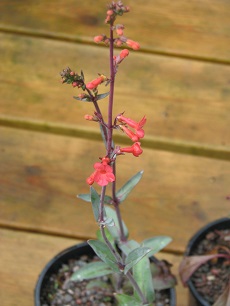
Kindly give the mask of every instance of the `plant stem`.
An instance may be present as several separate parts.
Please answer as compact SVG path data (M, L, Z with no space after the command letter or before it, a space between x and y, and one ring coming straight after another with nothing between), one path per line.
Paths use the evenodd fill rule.
M113 28L112 30L113 25L110 25L110 41L109 52L110 72L110 92L109 96L108 115L108 130L107 149L107 155L110 156L112 152L112 142L113 130L112 125L113 115L113 109L114 93L115 75L113 57L114 42L113 35Z
M113 120L113 109L114 97L115 75L116 75L115 70L113 56L114 47L113 30L113 24L111 24L110 27L110 48L109 52L110 72L110 93L109 97L108 116L108 130L107 149L107 153L109 157L112 152L112 144L113 130L112 126ZM112 184L112 195L114 204L114 208L115 208L118 220L120 230L121 234L121 238L120 236L121 241L126 241L122 222L121 215L118 202L116 196L116 182L115 180ZM116 178L116 160L113 164L113 172Z
M107 142L107 132L105 126L104 120L100 109L95 96L93 96L91 92L86 88L87 91L92 100L93 103L96 111L98 115L99 113L100 117L101 121L102 119L102 123L101 125L104 136L104 138Z
M127 240L125 236L124 229L122 221L120 209L118 201L116 195L116 181L112 182L112 193L113 203L116 213L119 225L120 231L120 240L123 242L127 241ZM113 165L113 172L116 178L116 160Z
M122 264L123 266L122 259L117 251L113 247L109 240L107 238L105 232L105 227L104 225L100 225L100 229L102 234L102 236L105 242L116 259L116 260L119 266L119 264Z
M100 200L99 213L99 222L103 222L105 221L104 218L104 199L106 190L106 186L103 186L101 190Z
M134 289L135 289L137 293L142 301L143 306L144 305L149 303L148 302L142 292L140 288L137 283L133 277L133 276L129 270L126 275L132 284Z

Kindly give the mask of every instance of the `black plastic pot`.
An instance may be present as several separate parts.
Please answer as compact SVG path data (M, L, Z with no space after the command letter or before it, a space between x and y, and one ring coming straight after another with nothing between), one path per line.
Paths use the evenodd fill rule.
M39 277L35 288L34 295L35 306L41 306L41 294L46 287L48 283L50 276L55 273L60 269L62 265L67 263L70 259L78 258L83 255L87 254L91 256L95 255L95 254L91 247L85 242L71 247L66 249L60 253L58 254L51 260L48 263L44 268ZM176 294L175 289L169 289L170 293L170 306L176 306ZM156 261L155 257L153 261Z
M230 227L230 218L223 218L216 220L208 224L204 227L199 230L190 240L188 244L185 252L185 256L188 256L192 254L196 247L205 237L207 233L212 231L216 229L219 230L229 229ZM189 290L189 306L211 306L197 291L194 285L191 280L187 283Z

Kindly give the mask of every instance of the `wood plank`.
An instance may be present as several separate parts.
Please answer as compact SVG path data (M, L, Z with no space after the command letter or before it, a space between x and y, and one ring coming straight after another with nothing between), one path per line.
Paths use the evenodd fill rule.
M0 128L0 158L1 162L0 175L0 225L4 226L73 237L80 239L94 237L97 226L92 215L91 205L76 198L76 194L89 192L85 179L92 173L94 162L98 161L98 157L105 155L103 144L94 141L7 128ZM166 152L144 149L143 155L137 159L131 156L121 156L118 161L117 179L118 189L132 176L141 170L146 171L140 183L129 196L125 204L121 206L123 217L130 231L131 236L140 241L146 238L157 235L167 235L173 237L173 241L168 247L168 251L183 252L187 242L193 233L208 222L215 219L229 214L229 200L225 199L229 195L230 175L230 162Z
M17 305L29 306L33 305L33 291L39 274L47 262L55 255L62 250L79 242L77 240L30 233L13 231L2 229L0 229L0 271L1 279L5 280L1 282L0 289L1 303L5 306L19 306ZM177 270L181 256L160 253L158 257L160 259L165 259L173 264L172 270L175 275L178 275ZM187 291L179 283L177 287L176 286L178 306L184 306L187 299ZM17 254L17 258L15 258L15 254Z
M131 7L132 13L126 15L117 22L125 23L126 29L125 34L135 40L139 40L144 49L154 52L159 53L201 58L205 58L211 60L217 60L230 63L230 39L229 35L230 31L230 21L229 17L230 5L229 1L220 0L220 1L211 0L201 1L197 0L189 1L179 0L175 2L168 0L164 0L146 1L144 5L142 0L128 1L123 2ZM2 0L0 4L0 27L2 30L15 31L22 31L32 34L37 34L81 41L83 40L88 42L90 38L98 34L107 32L104 26L105 10L108 0L102 0L94 1L92 0L77 2L73 0L66 1L60 0L48 2L44 0L37 2L33 2L28 6L27 1L8 0Z
M230 66L226 66L187 60L169 58L138 53L132 53L124 64L119 70L115 95L116 103L114 110L115 115L125 110L128 117L132 117L138 120L142 115L146 114L148 118L146 129L147 138L158 137L182 141L189 141L206 145L217 146L230 150L230 135L229 131L230 113L230 93L228 81L230 70ZM1 114L45 121L93 128L93 124L84 120L84 114L93 112L93 108L87 103L82 103L72 99L72 95L77 95L80 91L59 83L59 72L68 65L78 71L83 67L88 81L96 77L98 72L109 74L106 62L108 50L96 47L39 39L33 39L28 37L0 34L1 42L0 51L3 63L0 86L1 94ZM102 101L101 106L103 112L106 107L106 102ZM101 88L101 92L107 89Z

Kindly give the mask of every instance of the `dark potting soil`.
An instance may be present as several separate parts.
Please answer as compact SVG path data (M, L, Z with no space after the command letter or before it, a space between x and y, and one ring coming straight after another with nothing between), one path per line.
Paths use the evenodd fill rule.
M42 292L41 303L42 306L80 306L78 305L87 306L113 306L117 304L114 297L114 288L109 277L110 276L99 277L94 282L90 281L74 282L70 280L72 273L89 262L92 262L92 260L98 260L98 257L91 258L86 255L79 257L78 261L76 259L68 261L68 264L63 264L58 273L51 276L47 288ZM169 306L170 304L168 290L164 290L155 292L156 296L155 306Z
M212 306L219 296L225 289L230 277L230 260L225 258L217 258L219 259L210 260L198 268L191 278L191 280L194 284L197 290L204 299L211 304ZM202 240L194 251L191 255L209 255L219 253L226 253L230 254L230 230L228 229L226 230L217 230L209 232L206 236L204 240Z

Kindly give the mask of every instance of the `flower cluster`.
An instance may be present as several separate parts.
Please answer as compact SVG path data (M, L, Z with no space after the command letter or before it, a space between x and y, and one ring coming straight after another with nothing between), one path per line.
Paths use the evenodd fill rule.
M144 134L143 126L144 126L146 122L146 118L145 116L138 122L126 117L121 114L117 116L117 120L121 122L122 124L119 125L120 129L123 130L130 139L135 142L144 137L145 132ZM130 127L134 129L134 131L131 130L126 126L127 124Z
M83 75L79 75L75 72L73 71L68 67L61 72L60 73L60 74L62 78L62 83L72 84L73 87L83 88L84 90L84 79Z

